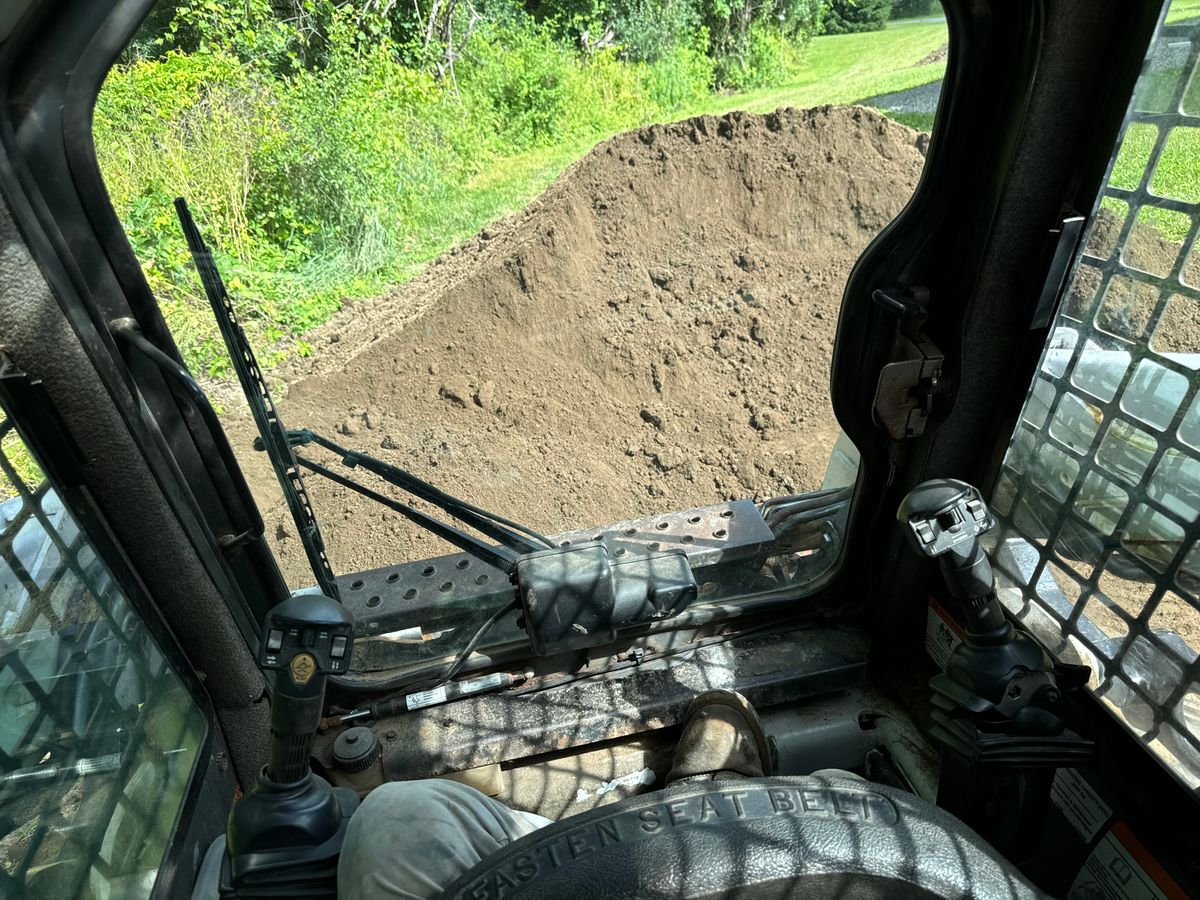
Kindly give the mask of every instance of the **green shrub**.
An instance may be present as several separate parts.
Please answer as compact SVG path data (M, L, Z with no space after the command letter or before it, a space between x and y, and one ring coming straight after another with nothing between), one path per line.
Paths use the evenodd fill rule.
M682 48L696 43L695 39L701 27L699 12L695 0L621 0L616 7L611 25L623 50L630 59L652 63L666 60Z
M891 0L832 0L824 18L824 34L845 34L881 30L884 26L891 12Z
M623 58L653 64L670 58L682 48L704 46L717 87L741 87L771 84L783 76L780 60L785 60L794 46L801 46L818 31L828 0L636 0L531 0L525 5L533 15L586 53L594 51L598 42L609 41L619 48ZM707 46L696 43L698 38L707 38ZM784 51L779 46L785 42L793 46Z
M257 149L272 133L279 134L277 85L241 65L235 58L221 53L188 55L172 52L161 60L140 62L111 71L95 110L96 142L111 196L118 209L129 208L141 197L184 193L212 213L209 224L215 239L240 258L249 258L253 239L248 205L257 172Z
M261 148L283 133L277 84L244 67L236 58L221 52L189 55L173 52L158 60L145 60L111 70L94 112L94 132L97 154L115 208L187 360L209 371L221 344L189 260L172 204L174 196L185 195L203 215L204 230L228 267L279 269L280 250L264 243L252 203L260 173ZM247 324L252 333L265 334L261 321Z
M698 0L702 21L710 37L709 54L715 63L715 79L717 87L738 88L767 85L778 81L785 70L786 53L779 48L782 43L800 47L819 31L827 5L825 0Z
M567 110L571 80L576 63L571 51L545 31L522 27L487 27L473 45L470 65L461 66L458 71L459 84L474 114L480 117L480 124L487 123L514 148L521 149L561 136L561 122Z
M697 0L527 0L525 7L538 24L545 26L585 54L613 47L619 48L622 58L639 62L654 63L671 55L677 47L692 43L700 25Z
M268 235L278 246L290 248L293 237L321 256L340 258L348 270L358 274L384 269L403 243L414 219L468 171L465 161L478 147L467 135L462 108L430 74L405 68L385 44L358 47L348 19L337 26L329 41L333 51L325 68L301 71L287 80L280 105L285 131L265 147L259 163L263 188L255 194L257 220L272 224Z
M561 136L568 140L597 137L632 128L646 121L653 115L654 109L644 78L642 65L623 63L615 47L597 53L586 59L573 61L567 82L566 103L561 112L558 128Z
M707 94L715 80L715 63L707 54L707 35L701 30L692 45L680 45L645 68L644 79L649 99L657 109L667 112L677 110Z

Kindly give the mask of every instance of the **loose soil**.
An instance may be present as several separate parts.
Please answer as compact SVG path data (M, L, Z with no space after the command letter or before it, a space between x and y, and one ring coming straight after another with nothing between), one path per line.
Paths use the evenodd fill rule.
M914 68L930 65L947 60L948 56L948 43L932 51L912 66Z
M1200 353L1200 305L1185 295L1175 295L1169 298L1154 329L1147 338L1145 332L1159 301L1160 292L1155 286L1115 275L1093 313L1092 303L1101 282L1100 270L1086 264L1078 270L1065 304L1065 313L1080 320L1093 314L1096 327L1132 342L1147 340L1151 349L1159 353ZM1183 243L1170 240L1151 224L1135 220L1120 252L1125 265L1156 276L1165 277L1176 266ZM1126 216L1103 207L1098 214L1087 243L1087 252L1104 260L1115 254ZM1183 262L1179 275L1185 285L1200 286L1200 255L1193 251Z
M863 107L822 108L699 118L625 133L595 147L523 212L497 223L432 263L421 276L379 299L350 305L312 337L317 353L272 373L282 419L290 427L307 426L414 472L463 497L549 533L739 498L817 489L838 430L828 400L829 365L842 289L857 255L910 198L922 168L924 140L914 131ZM307 481L335 570L345 573L448 552L448 546L344 489L310 476ZM230 399L226 425L269 523L269 533L290 584L301 587L313 580L266 460L248 449L255 431L242 403Z

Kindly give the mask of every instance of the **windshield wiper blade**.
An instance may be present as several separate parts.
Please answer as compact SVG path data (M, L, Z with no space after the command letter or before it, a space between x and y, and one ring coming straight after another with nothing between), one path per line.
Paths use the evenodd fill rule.
M521 554L506 546L494 547L474 536L403 503L383 495L355 481L303 457L295 457L300 466L393 510L422 527L488 564L511 575L515 570L518 558Z
M342 463L350 468L360 467L371 472L386 482L402 489L428 502L503 545L520 553L532 552L553 548L554 543L534 530L451 495L407 471L364 453L344 447L308 428L287 431L287 437L293 448L311 443L320 446L341 457ZM261 449L260 443L256 441L256 449Z
M251 346L238 320L224 283L184 199L176 198L175 206L190 252L259 432L261 441L275 472L318 586L329 597L339 599L338 589L316 518L288 439Z

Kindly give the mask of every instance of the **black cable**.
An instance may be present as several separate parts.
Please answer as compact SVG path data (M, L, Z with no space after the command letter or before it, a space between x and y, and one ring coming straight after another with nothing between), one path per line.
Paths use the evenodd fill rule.
M695 652L711 646L719 645L775 628L787 629L779 623L767 623L741 632L729 633L701 638L680 647L646 654L640 658L623 660L596 671L575 673L558 677L549 681L524 685L504 692L510 696L520 696L556 688L564 685L626 669L641 666L654 661Z
M445 673L439 678L434 686L440 685L451 680L459 673L486 633L506 614L516 609L519 605L518 599L514 597L496 611L484 622L450 665Z
M396 697L402 697L417 690L429 690L446 683L459 674L485 635L506 614L518 608L520 602L514 597L489 616L451 662L447 664L442 672L421 677L405 676L389 679L369 687L349 682L344 678L331 678L331 682L338 688L355 693L371 693L382 690L390 692L371 703L381 703Z
M644 655L639 659L624 660L594 671L574 673L539 683L530 683L501 691L505 696L520 696L551 689L590 678L598 677L663 659L696 652L705 648L772 631L783 633L812 620L810 615L801 614L790 618L762 623L744 630L701 638L682 646ZM379 691L390 691L382 700L441 685L459 673L483 636L504 613L518 606L518 601L514 598L483 625L447 671L451 674L431 675L420 678L410 676L407 682L401 676L369 687L335 678L331 680L339 687L355 693L371 693Z
M494 523L508 533L508 539L520 542L518 549L528 552L540 549L553 549L556 545L549 538L528 527L449 494L432 484L405 470L363 453L343 448L315 433L314 438L333 452L342 454L345 466L352 467L360 464L384 480L413 493L453 515L471 523L475 527L483 529L474 519L479 518ZM533 546L513 532L519 533L542 547Z

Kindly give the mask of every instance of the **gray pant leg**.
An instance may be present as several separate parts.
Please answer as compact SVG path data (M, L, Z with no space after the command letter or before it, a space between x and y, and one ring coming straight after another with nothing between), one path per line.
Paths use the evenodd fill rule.
M339 900L375 900L379 898L436 898L459 876L483 858L512 841L551 821L514 810L464 784L438 779L407 782L389 782L370 792L350 821L338 868Z

